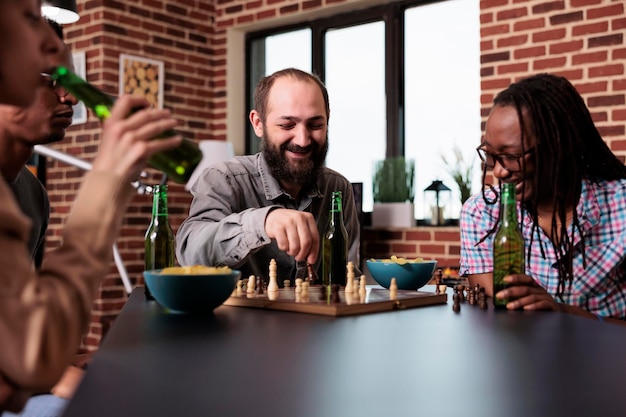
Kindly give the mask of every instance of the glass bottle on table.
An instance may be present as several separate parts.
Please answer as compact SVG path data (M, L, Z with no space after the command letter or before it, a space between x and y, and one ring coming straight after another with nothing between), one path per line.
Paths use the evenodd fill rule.
M168 217L167 196L167 185L155 185L153 188L153 195L152 216L150 224L145 235L145 270L161 269L175 266L175 240L173 231L169 223ZM145 294L147 299L153 299L146 284L145 287Z
M519 226L517 212L516 192L514 183L504 183L502 187L500 213L500 222L496 231L493 244L493 281L494 293L493 302L495 308L505 308L510 299L497 299L494 294L510 286L503 281L504 277L513 274L521 274L525 273L525 255L524 239Z
M332 194L328 225L325 231L322 242L322 284L328 288L336 284L342 286L346 285L348 242L347 232L343 221L342 204L342 191L334 191Z
M148 161L149 165L163 172L175 182L182 184L186 183L202 158L202 153L197 144L190 140L184 138L179 146L153 155ZM107 119L115 102L115 98L103 92L80 77L65 67L59 66L51 75L52 79L59 83L77 99L81 101L89 108L102 120ZM178 134L175 130L171 129L159 135L155 139L173 136Z

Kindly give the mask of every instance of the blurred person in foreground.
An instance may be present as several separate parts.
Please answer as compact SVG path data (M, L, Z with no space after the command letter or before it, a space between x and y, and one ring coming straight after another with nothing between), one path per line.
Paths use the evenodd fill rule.
M178 261L184 265L200 264L212 266L228 266L242 270L242 276L267 277L270 260L276 259L279 284L284 280L307 276L307 263L313 265L321 277L320 237L328 225L332 191L341 191L343 195L343 214L349 242L348 261L353 261L358 271L360 230L351 183L342 175L324 166L328 145L328 124L330 109L327 89L317 76L292 68L279 71L260 80L255 91L254 108L248 116L256 135L261 138L261 151L254 155L241 156L212 166L203 172L191 189L193 197L188 218L181 224L176 237Z
M37 178L25 165L34 152L35 145L59 142L64 139L66 130L72 123L73 107L78 101L63 88L48 80L45 85L37 87L35 100L29 107L19 107L7 105L0 105L0 171L11 189L21 210L32 222L32 228L28 246L35 267L40 269L44 253L44 244L50 213L50 206L47 191ZM81 380L84 373L83 368L92 355L86 353L76 355L71 366L67 367L62 377L49 392L38 393L29 399L21 413L17 414L5 412L2 417L10 417L18 415L24 417L45 417L60 416ZM53 56L50 61L52 65L63 65L73 70L73 63L69 47L64 44L64 50ZM47 21L59 38L63 39L62 26L52 21Z
M34 268L28 246L32 223L21 211L5 179L0 179L0 269L0 338L2 345L0 352L0 411L19 411L32 393L49 391L59 379L71 361L88 326L92 305L102 279L108 271L113 243L121 225L123 213L135 192L130 183L135 180L151 155L180 144L180 136L151 142L152 137L177 125L166 110L143 110L125 118L137 106L148 107L148 102L139 98L124 96L119 99L110 117L103 125L99 152L85 177L63 231L61 247L47 253L39 271ZM39 87L50 82L40 75L51 71L51 59L63 51L63 44L41 15L41 0L0 0L0 104L25 107L33 104Z
M483 192L473 196L463 206L461 217L461 272L467 275L471 284L477 283L486 288L487 295L493 295L493 239L499 219L499 190L484 184L486 172L490 168L498 182L514 182L516 186L520 226L525 242L526 274L513 274L504 279L512 286L497 293L495 297L513 299L505 306L509 309L561 311L594 318L622 323L626 315L626 168L603 141L582 98L570 82L563 77L547 74L539 74L518 81L497 95L486 124L485 133L478 150L483 162Z

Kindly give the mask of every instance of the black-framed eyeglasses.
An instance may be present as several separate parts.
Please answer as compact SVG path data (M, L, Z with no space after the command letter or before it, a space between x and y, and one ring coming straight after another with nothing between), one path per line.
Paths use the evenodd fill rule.
M41 72L41 76L46 82L47 87L51 88L59 98L63 98L67 96L69 92L66 88L59 84L57 80L53 79L50 74L42 73Z
M497 161L504 169L510 172L517 172L522 170L522 159L528 154L534 151L534 146L520 154L500 153L495 154L486 151L483 143L476 148L476 150L479 156L484 165L489 169L493 169Z

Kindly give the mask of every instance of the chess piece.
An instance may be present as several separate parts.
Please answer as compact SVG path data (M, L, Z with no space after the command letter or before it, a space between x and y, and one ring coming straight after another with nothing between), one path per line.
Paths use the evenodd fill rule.
M271 290L273 291L268 290L267 293L268 299L271 300L276 300L278 297L279 291L277 290Z
M459 302L463 302L465 301L464 290L464 286L459 284L459 285L456 286L457 289L459 294Z
M308 277L305 279L309 281L309 285L314 285L314 283L318 280L317 278L317 274L314 272L313 265L307 263L307 265Z
M340 303L341 301L339 293L340 285L338 284L332 284L331 287L331 295L330 299L331 303Z
M391 300L395 300L397 297L397 293L398 289L397 286L396 279L394 276L391 280L390 286L389 289L389 299Z
M256 292L258 295L262 295L264 293L263 288L263 282L261 278L262 277L257 277Z
M247 288L246 292L249 294L253 294L255 292L255 288L256 278L254 275L250 275L247 282Z
M453 306L452 304L453 311L457 313L460 312L460 301L459 288L457 287L454 288L453 297Z
M480 288L480 289L478 297L478 304L479 308L483 309L483 310L487 309L486 293L485 292L484 288Z
M324 301L329 290L326 285L321 285L320 289L319 298L320 301Z
M361 303L365 303L366 293L366 279L365 275L361 275L359 283L359 298Z
M354 268L354 264L351 260L347 265L346 286L344 292L347 293L352 293L353 291L353 286L355 277Z
M310 284L309 281L305 281L300 285L302 286L300 295L302 303L303 302L307 302L309 297L309 288Z
M277 282L277 264L274 258L270 261L269 268L269 281L267 289L269 291L278 291L279 288Z
M474 288L472 287L471 286L468 290L468 295L467 299L469 304L472 305L476 304L476 293Z
M443 272L442 268L437 268L435 275L435 284L438 286L442 284L443 276Z
M302 290L303 279L299 278L298 277L295 281L295 292L296 294L300 294Z
M290 288L291 286L291 281L289 280L283 280L284 289L285 288Z
M237 296L241 296L243 291L242 290L243 280L239 279L236 284L236 294Z

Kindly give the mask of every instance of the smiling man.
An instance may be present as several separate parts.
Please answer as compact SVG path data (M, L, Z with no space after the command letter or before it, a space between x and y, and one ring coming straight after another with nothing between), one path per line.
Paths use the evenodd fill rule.
M313 75L296 69L285 69L263 78L255 89L255 109L250 112L249 118L256 134L262 139L261 150L258 154L238 157L215 165L203 172L191 189L194 198L190 208L189 216L181 225L177 234L177 260L184 265L202 264L212 266L228 266L242 270L242 276L267 277L270 260L276 259L279 280L292 279L303 272L297 265L313 264L320 272L320 237L327 226L332 191L341 191L343 195L343 215L350 242L348 259L359 266L359 250L360 232L351 183L339 173L323 166L328 149L328 123L330 110L327 90L320 80Z

